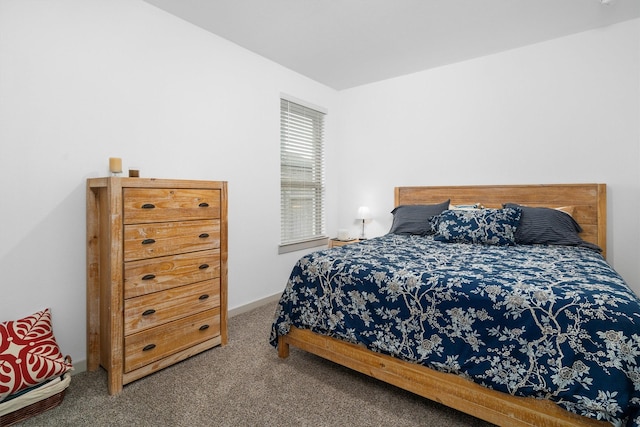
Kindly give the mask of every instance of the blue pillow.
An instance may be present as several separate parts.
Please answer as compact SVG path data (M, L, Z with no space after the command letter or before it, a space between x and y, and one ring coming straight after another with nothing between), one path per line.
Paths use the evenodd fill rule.
M517 208L500 209L460 210L447 210L438 216L433 218L433 223L436 234L433 239L443 242L476 243L492 245L515 245L515 235L521 216L521 210Z
M431 217L440 214L449 207L450 199L441 203L430 205L402 205L397 207L391 212L393 215L393 222L389 233L396 234L407 234L422 235L433 234L430 221Z
M519 208L522 212L521 220L515 235L517 244L537 244L558 245L581 246L588 247L600 251L602 250L597 245L584 241L579 235L582 229L572 216L564 212L555 209L543 207L529 207L510 203L506 203L504 208Z

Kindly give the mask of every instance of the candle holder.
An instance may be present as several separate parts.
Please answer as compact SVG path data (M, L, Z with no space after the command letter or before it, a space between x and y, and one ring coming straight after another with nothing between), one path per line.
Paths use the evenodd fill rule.
M122 162L121 158L118 158L113 157L109 158L109 169L111 173L111 175L115 177L119 176L120 173L122 173Z

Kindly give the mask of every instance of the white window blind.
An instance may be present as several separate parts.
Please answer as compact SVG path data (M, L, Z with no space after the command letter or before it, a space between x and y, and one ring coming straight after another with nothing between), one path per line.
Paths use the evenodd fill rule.
M291 251L326 243L324 224L324 158L323 154L324 120L325 114L285 99L281 99L281 205L281 238L280 253Z

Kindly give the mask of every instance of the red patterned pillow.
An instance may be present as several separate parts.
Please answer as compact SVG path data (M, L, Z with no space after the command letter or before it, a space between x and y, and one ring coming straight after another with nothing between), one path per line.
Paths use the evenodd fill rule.
M33 386L60 375L70 370L73 366L64 359L53 335L49 308L19 320L0 323L0 401L4 400L8 395Z

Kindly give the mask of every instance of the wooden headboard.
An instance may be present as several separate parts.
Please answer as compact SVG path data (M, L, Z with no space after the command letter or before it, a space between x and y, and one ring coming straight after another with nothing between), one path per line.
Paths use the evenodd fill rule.
M568 206L574 206L573 216L583 229L581 236L584 240L595 244L602 248L602 253L606 258L606 184L541 184L534 185L432 186L395 187L395 205L434 204L450 199L452 204L473 204L478 203L488 208L500 208L505 203L515 203L535 207L541 206L553 208Z

